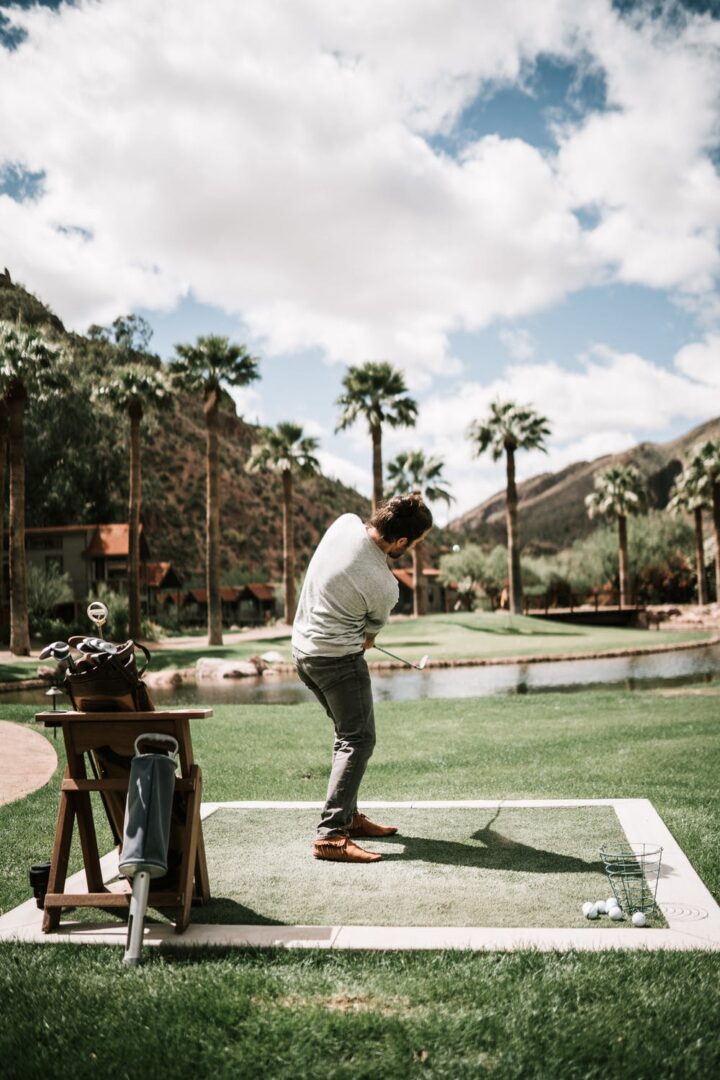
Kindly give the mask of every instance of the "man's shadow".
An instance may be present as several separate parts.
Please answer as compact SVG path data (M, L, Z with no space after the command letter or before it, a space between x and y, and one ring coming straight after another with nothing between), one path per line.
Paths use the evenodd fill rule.
M447 840L398 835L384 838L384 843L396 843L403 846L404 851L390 852L383 848L383 860L415 860L429 863L535 873L570 873L605 872L601 860L589 861L576 857L536 848L513 840L493 830L492 826L502 811L499 807L495 814L486 825L473 833L471 838L481 842L482 846Z

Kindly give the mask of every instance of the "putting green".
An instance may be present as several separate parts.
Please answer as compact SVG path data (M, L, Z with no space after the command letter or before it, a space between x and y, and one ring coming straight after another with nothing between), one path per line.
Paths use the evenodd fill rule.
M208 868L214 896L209 905L193 909L193 922L230 924L355 925L515 927L628 927L629 921L611 922L605 915L590 923L580 913L583 901L607 898L611 891L600 862L599 849L603 844L625 846L628 841L611 806L573 808L429 809L398 808L373 811L373 819L398 826L401 834L391 839L361 842L370 850L383 852L383 861L369 865L343 864L314 860L310 852L318 811L302 809L219 809L204 822ZM657 927L666 925L658 913L650 922Z

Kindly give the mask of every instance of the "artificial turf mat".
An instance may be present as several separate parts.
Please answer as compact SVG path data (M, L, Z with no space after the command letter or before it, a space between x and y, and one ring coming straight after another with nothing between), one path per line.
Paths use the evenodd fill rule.
M219 809L204 824L212 897L210 904L193 910L193 922L263 924L534 927L627 926L604 918L589 924L580 911L583 901L605 898L611 893L598 854L602 843L624 846L628 842L612 807L471 809L458 807L425 809L396 808L373 812L374 819L399 826L400 835L382 840L361 840L363 847L383 854L382 861L370 865L342 864L312 859L311 846L318 811L301 809ZM656 916L652 925L664 925L661 916Z

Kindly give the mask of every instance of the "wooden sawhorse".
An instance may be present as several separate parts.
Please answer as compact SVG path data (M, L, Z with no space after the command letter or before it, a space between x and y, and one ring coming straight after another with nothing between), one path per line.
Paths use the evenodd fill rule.
M44 909L43 932L59 927L62 908L86 906L116 910L129 908L132 887L126 880L110 889L103 884L90 792L100 792L116 844L121 845L131 758L137 736L160 733L174 736L178 740L181 777L176 777L166 876L152 880L148 905L164 911L174 921L176 933L182 933L189 923L191 904L208 902L210 891L200 816L202 781L201 768L194 762L189 720L212 716L212 709L180 709L142 712L102 712L94 713L47 711L36 714L36 720L48 727L62 727L67 758L61 793L54 845ZM76 821L88 886L88 893L64 893L72 835ZM88 778L84 755L88 755L94 777Z

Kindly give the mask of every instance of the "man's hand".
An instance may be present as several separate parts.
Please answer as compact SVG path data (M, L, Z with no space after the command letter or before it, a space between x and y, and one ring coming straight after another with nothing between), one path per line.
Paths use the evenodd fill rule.
M364 651L368 650L374 646L375 640L376 635L367 635L363 643L362 647Z

